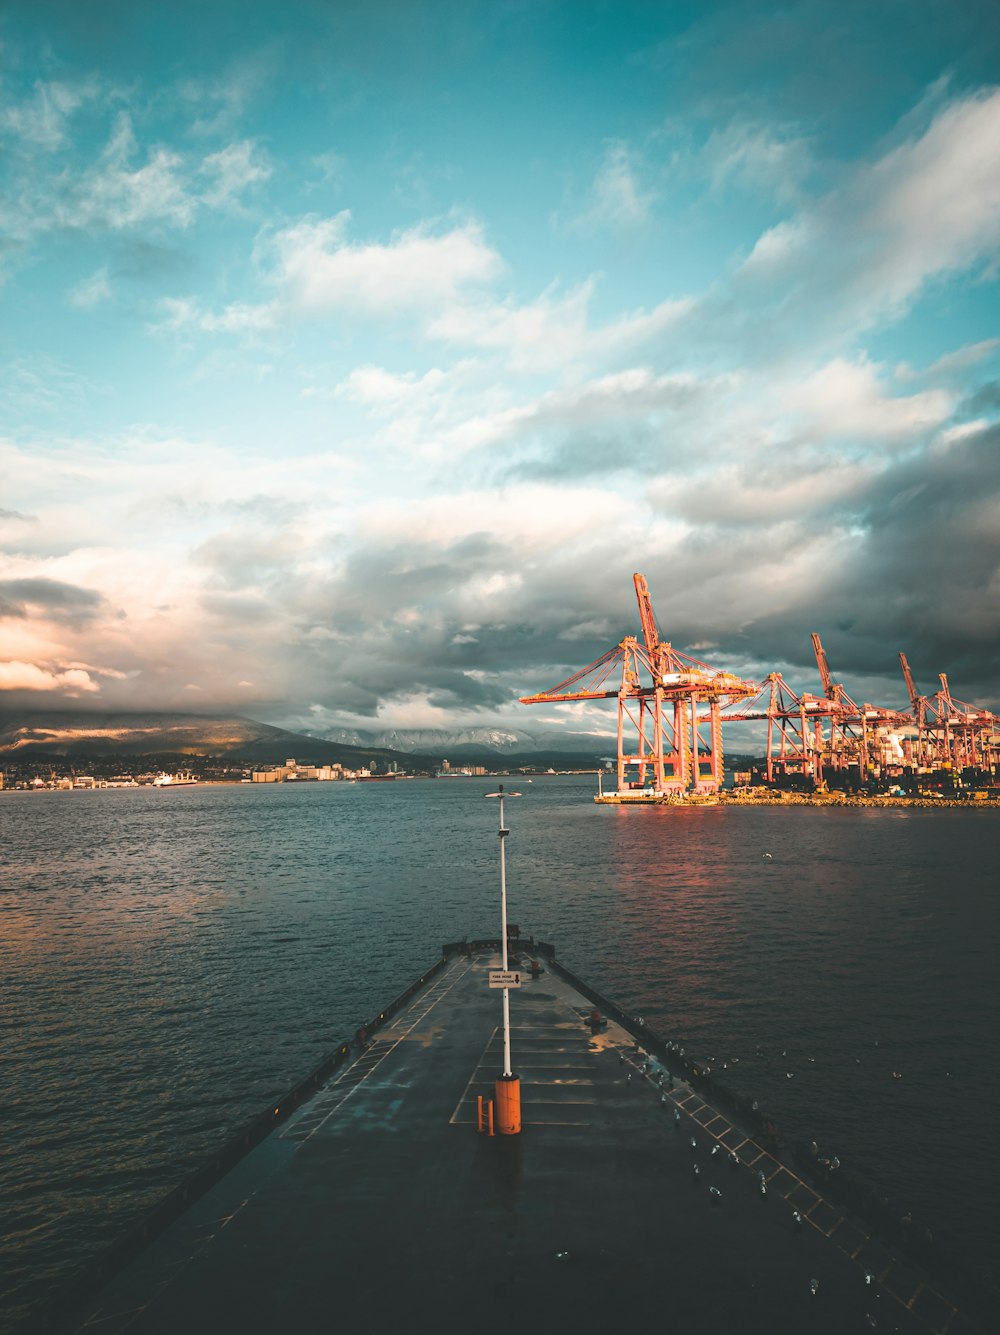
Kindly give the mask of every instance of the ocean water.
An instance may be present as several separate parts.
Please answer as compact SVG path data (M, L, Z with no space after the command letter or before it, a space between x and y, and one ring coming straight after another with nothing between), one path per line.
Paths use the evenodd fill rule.
M35 1311L54 1285L115 1238L246 1120L271 1102L437 958L442 941L499 931L498 803L483 801L495 780L457 780L348 785L334 783L0 794L0 1327ZM987 811L944 810L595 807L590 777L538 777L507 804L509 918L557 946L561 961L761 1103L789 1138L812 1139L996 1278L999 1233L992 1201L994 1123L1000 1088L995 1049L1000 933L996 864L1000 814Z

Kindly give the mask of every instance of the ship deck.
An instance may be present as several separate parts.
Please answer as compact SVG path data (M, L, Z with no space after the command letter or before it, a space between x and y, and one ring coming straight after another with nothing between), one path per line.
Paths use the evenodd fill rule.
M488 1095L501 1068L500 993L488 987L487 974L500 960L487 951L451 958L374 1037L373 1041L131 1262L69 1328L93 1335L198 1335L202 1332L347 1329L378 1334L407 1328L492 1331L529 1321L557 1331L604 1331L640 1321L687 1332L849 1332L869 1329L954 1335L975 1329L933 1287L682 1082L661 1090L661 1068L614 1021L591 1033L592 1004L550 968L511 994L513 1068L522 1080L523 1134L492 1138L476 1130L476 1095Z

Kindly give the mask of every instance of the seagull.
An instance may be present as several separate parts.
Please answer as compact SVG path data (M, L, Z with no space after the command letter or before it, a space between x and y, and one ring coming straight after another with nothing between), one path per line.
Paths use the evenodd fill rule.
M697 1164L693 1164L693 1176L696 1182L700 1177L700 1170Z
M802 1214L796 1210L793 1213L793 1222L796 1232L801 1231L802 1225Z
M680 1124L681 1119L680 1116L679 1111L675 1109L674 1114L674 1122L675 1126Z
M720 1190L712 1185L709 1189L710 1194L713 1198L713 1203L721 1200L722 1194Z
M819 1286L819 1282L816 1278L812 1278L809 1284L810 1292L813 1297L818 1296Z
M762 855L763 858L769 860L773 858L773 854L769 852L764 852Z
M693 1152L697 1149L697 1143L696 1139L692 1137L690 1141L690 1147Z

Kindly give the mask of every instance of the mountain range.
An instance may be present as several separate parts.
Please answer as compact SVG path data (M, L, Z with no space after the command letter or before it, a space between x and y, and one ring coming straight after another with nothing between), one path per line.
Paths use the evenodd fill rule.
M336 729L318 735L337 743L360 747L373 746L393 749L407 753L442 754L451 759L456 757L468 759L475 755L505 755L549 751L590 755L614 749L614 737L557 731L531 732L491 727L460 729L398 729L375 731L351 729Z
M297 733L238 716L211 717L168 713L95 713L83 711L0 711L0 757L6 758L162 755L213 756L259 764L278 763L292 756L301 763L340 763L353 768L369 762L395 762L401 768L429 772L446 760L464 763L547 766L558 768L594 768L602 756L613 753L613 742L580 735L546 734L539 736L499 729L382 731L370 732L340 730L322 737Z

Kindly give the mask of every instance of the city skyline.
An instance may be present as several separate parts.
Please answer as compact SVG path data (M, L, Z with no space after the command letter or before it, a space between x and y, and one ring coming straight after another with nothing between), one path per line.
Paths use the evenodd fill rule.
M546 688L638 627L630 575L645 572L663 635L681 648L751 678L779 669L799 688L817 688L808 633L820 631L834 671L856 698L903 703L900 648L927 692L946 671L957 697L1000 707L1000 334L996 319L1000 218L1000 91L994 83L1000 20L990 4L708 4L496 3L212 5L42 3L10 3L0 17L0 300L0 707L234 712L295 730L506 726L609 730L603 709L525 710L516 697Z

